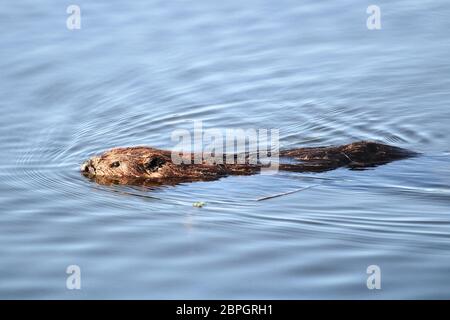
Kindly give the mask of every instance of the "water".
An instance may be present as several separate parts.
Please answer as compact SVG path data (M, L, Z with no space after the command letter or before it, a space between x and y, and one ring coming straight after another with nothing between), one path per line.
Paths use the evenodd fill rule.
M287 299L310 298L450 298L450 199L449 124L450 114L449 7L448 1L378 1L382 15L382 30L368 31L366 25L368 2L342 1L333 4L323 1L131 1L76 1L82 11L82 30L66 30L66 4L47 1L9 1L0 14L0 107L2 111L0 121L0 298L283 298ZM421 152L421 156L365 171L337 170L319 174L282 173L272 176L229 177L218 181L187 184L150 190L137 187L96 185L79 174L78 167L87 157L111 147L143 144L161 148L172 148L171 134L174 129L193 129L193 120L202 120L205 128L280 128L281 148L348 143L360 139L373 139ZM79 265L82 273L82 290L66 290L67 265ZM370 265L381 266L383 290L368 290L366 268ZM260 202L255 199L312 185L311 189ZM191 206L195 201L207 202L203 209Z

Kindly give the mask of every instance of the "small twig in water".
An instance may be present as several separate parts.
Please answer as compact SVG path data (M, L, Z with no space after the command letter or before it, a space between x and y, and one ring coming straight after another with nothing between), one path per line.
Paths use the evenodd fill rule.
M317 185L318 184L309 186L294 190L287 192L274 195L264 197L256 199L256 201L261 201L270 199L283 196L286 195L292 194L298 192L317 186Z

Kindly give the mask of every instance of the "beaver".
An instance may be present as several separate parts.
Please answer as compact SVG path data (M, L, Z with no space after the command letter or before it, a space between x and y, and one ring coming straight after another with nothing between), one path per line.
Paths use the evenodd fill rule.
M116 148L109 150L98 156L93 157L81 165L82 174L101 184L146 185L150 186L163 185L173 185L184 182L205 181L215 180L230 175L249 175L259 173L264 166L261 162L254 163L249 161L251 154L245 154L243 163L238 162L218 164L203 161L199 163L194 162L195 154L190 154L190 160L185 163L177 164L173 162L171 156L172 152L149 147L139 146L135 147ZM371 141L361 141L339 146L311 147L279 151L280 161L278 166L279 170L297 172L323 172L346 166L351 169L363 169L380 165L414 156L417 153L401 148ZM238 155L233 155L236 160Z

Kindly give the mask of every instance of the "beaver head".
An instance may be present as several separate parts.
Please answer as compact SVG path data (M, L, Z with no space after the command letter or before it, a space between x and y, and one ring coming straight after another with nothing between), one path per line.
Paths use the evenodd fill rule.
M113 178L136 177L149 179L154 178L158 179L165 176L165 171L171 171L172 162L171 161L170 152L144 147L132 147L128 148L117 148L107 151L101 155L93 157L81 165L81 172L86 175L92 177L109 177Z

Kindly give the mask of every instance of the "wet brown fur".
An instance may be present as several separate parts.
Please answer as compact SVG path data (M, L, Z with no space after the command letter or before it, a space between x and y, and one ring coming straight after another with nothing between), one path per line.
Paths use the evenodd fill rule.
M171 151L157 149L149 147L128 147L111 149L99 156L92 157L81 166L82 173L87 176L102 184L156 185L173 185L183 182L206 181L215 180L228 175L249 175L258 173L263 166L261 163L251 164L249 154L245 155L245 164L231 163L215 164L204 161L197 165L193 161L196 154L192 154L187 164L174 164L171 158ZM279 170L299 172L322 172L342 167L347 167L353 169L362 169L413 156L413 152L400 148L370 141L361 141L345 145L311 148L303 148L281 151L280 156Z

